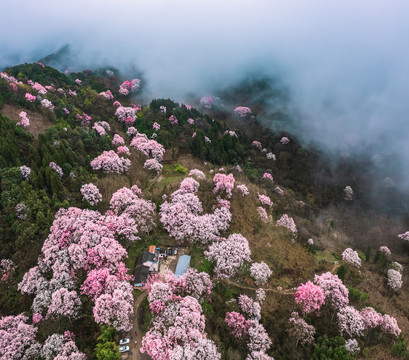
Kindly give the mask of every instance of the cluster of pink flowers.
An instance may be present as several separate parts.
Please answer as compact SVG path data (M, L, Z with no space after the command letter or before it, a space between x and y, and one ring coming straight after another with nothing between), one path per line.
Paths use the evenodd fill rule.
M152 126L155 131L158 131L160 128L160 124L159 124L156 122L154 122L153 126Z
M254 140L253 142L252 140L252 146L253 146L258 149L261 150L262 148L262 144L258 141Z
M188 269L186 273L177 279L172 273L168 272L163 276L150 276L145 286L148 292L148 300L153 316L151 328L145 335L142 341L141 353L147 353L152 359L163 360L175 359L220 360L221 356L214 343L206 338L205 327L205 321L199 301L210 294L212 286L209 276L205 273L199 273L194 269Z
M53 169L57 173L60 178L62 178L63 174L63 171L61 167L54 162L50 162L49 165L49 167Z
M42 106L51 110L55 109L54 108L54 106L51 101L47 99L43 99L42 101L41 99L41 104Z
M165 151L164 147L155 140L147 138L146 134L136 133L133 138L131 142L130 146L141 152L146 156L157 160L158 161L162 161Z
M200 106L203 108L207 109L211 109L214 102L214 100L209 96L205 96L200 99Z
M165 113L167 112L167 108L165 106L161 105L160 108L160 112Z
M193 125L195 123L194 119L190 118L188 118L187 121L190 125Z
M325 296L322 288L318 285L316 285L309 280L308 282L299 286L296 291L295 295L295 302L302 307L302 311L306 313L317 312L319 311L325 300Z
M274 204L273 203L270 198L271 197L269 197L265 195L257 193L258 197L258 198L260 202L264 205L266 205L270 207Z
M290 141L288 137L282 137L280 141L281 144L285 144L284 145L289 143Z
M81 85L82 83L83 82L79 79L76 79L75 82L77 85Z
M92 117L85 113L82 114L84 115L77 114L76 116L76 120L80 122L82 126L86 126L90 125L91 121L92 121Z
M337 315L338 319L338 324L341 334L345 334L349 336L349 337L362 336L366 328L360 312L351 306L345 306L339 310Z
M241 107L236 107L234 110L234 114L239 117L244 118L249 115L251 114L251 109L249 107L239 106Z
M17 83L17 79L12 76L10 76L5 72L1 72L0 75L1 79L2 77L6 82L11 83Z
M264 327L260 322L261 316L260 312L261 308L258 302L245 295L240 295L238 301L239 306L241 311L247 315L249 319L247 320L242 314L235 312L227 312L225 320L227 325L234 336L240 338L246 337L248 341L247 345L249 353L245 360L275 360L266 354L266 351L271 347L272 343Z
M107 91L99 93L99 95L100 95L104 97L108 100L113 100L114 98L114 97L110 90L107 90Z
M296 340L296 347L300 343L301 345L312 344L314 341L315 328L311 325L309 325L306 321L301 318L297 312L292 312L291 317L289 320L290 325L288 331L290 335Z
M232 197L232 192L234 188L235 179L234 178L233 174L226 175L224 174L219 173L214 176L213 181L215 187L213 191L215 193L222 192L226 192L228 198Z
M48 92L47 91L44 86L43 86L37 82L35 82L31 87L33 88L31 89L38 91L38 92L40 95L44 95Z
M5 281L9 280L13 273L15 272L16 266L12 260L10 259L2 259L0 262L0 281Z
M344 199L349 201L353 200L353 190L350 186L346 186L344 190Z
M386 246L382 246L379 248L379 252L383 253L388 256L392 254L391 253L390 249Z
M251 253L247 239L240 234L230 234L227 239L213 242L205 253L206 258L217 263L214 270L217 278L229 278L236 274L245 261L251 261L250 257Z
M14 83L9 83L9 89L12 91L17 92L18 90L18 88L16 84Z
M349 294L348 290L342 282L337 275L333 275L331 272L327 272L320 275L315 275L314 279L314 283L319 286L320 286L323 291L326 303L330 303L335 309L339 309L344 307L349 304L349 300L348 295Z
M70 112L67 108L63 108L64 113L67 115L71 114L70 113Z
M135 120L137 111L135 108L131 107L126 107L120 106L116 109L115 114L117 117L119 122L124 122L127 126L131 126Z
M204 172L198 169L194 169L190 170L190 171L188 175L191 176L193 176L200 180L204 180L205 178L205 176Z
M199 182L197 182L194 178L190 177L186 177L181 183L179 187L179 189L183 191L184 192L192 193L196 193L198 190L200 186Z
M235 187L242 192L241 193L243 197L249 195L249 191L246 185L242 184L238 185Z
M248 334L248 329L251 327L252 323L250 320L246 320L244 316L241 314L237 312L227 312L226 314L225 321L232 335L237 338L242 338L243 336Z
M163 167L164 166L155 159L147 159L144 164L143 167L144 168L150 170L156 171L157 174L160 174L162 171Z
M197 187L191 180L189 185L186 181L183 189L180 189L171 194L171 201L166 201L161 205L160 218L164 228L168 231L170 236L178 240L186 239L192 242L199 241L206 243L216 240L220 236L220 232L228 229L231 219L231 214L227 208L223 207L215 209L214 214L209 214L201 215L203 210L202 205L199 199L193 192L189 192L188 189L194 189Z
M399 238L405 240L405 241L409 241L409 231L406 232L398 235Z
M264 208L260 206L261 207L257 207L257 211L259 215L261 221L265 223L268 223L270 220L270 216L269 216Z
M252 278L254 278L257 285L260 285L267 282L268 278L272 275L272 271L271 270L266 263L262 262L258 263L253 263L250 267L250 274Z
M104 127L101 126L99 122L95 122L92 128L93 129L97 132L100 136L107 135L107 133ZM78 119L78 114L77 117Z
M280 187L276 186L274 190L274 192L278 194L280 196L284 196L284 192Z
M120 85L119 92L120 94L125 96L130 94L129 93L132 91L137 91L140 89L141 85L141 80L139 79L133 79L130 81L125 81Z
M125 144L125 140L120 136L121 135L115 134L112 141L112 145L116 146L123 145Z
M297 229L294 221L293 218L289 217L287 214L283 214L279 220L277 221L277 225L285 227L294 235L297 233Z
M269 179L272 183L274 182L273 177L271 174L266 172L266 173L263 174L262 178Z
M211 143L210 137L209 139L207 136L204 136L204 141L208 143Z
M224 132L224 135L228 134L230 137L238 137L235 131L227 130Z
M399 290L402 286L402 274L398 271L393 269L389 269L387 273L388 281L388 285L391 289L395 291Z
M93 170L101 170L106 173L116 173L120 174L126 172L130 168L131 164L130 160L119 156L112 150L108 151L105 151L99 156L92 160L90 164Z
M156 208L155 204L142 198L143 194L137 185L133 185L130 189L123 187L113 194L110 203L110 209L117 215L121 214L124 221L128 218L134 219L138 227L139 231L146 233L150 232L155 227L156 212ZM111 219L114 223L115 218ZM114 226L118 227L118 224Z
M30 124L30 122L27 116L27 113L23 111L22 110L19 114L20 121L17 124L17 126L22 126L20 127L27 128Z
M56 215L48 237L44 243L38 265L28 271L19 285L19 290L25 293L36 295L32 306L33 312L50 316L65 316L74 318L80 315L79 309L81 305L77 290L81 289L83 294L91 297L94 303L93 310L95 321L99 323L106 323L113 326L119 330L128 330L132 327L133 305L132 287L129 283L130 277L127 273L127 269L122 261L127 255L126 250L121 246L116 238L122 236L131 240L135 239L138 231L136 221L127 215L109 212L104 216L96 211L69 208L59 210ZM79 281L85 275L85 279L82 285Z
M91 183L87 184L83 184L80 190L80 191L83 197L91 206L95 206L96 204L102 200L102 196L98 188L98 187Z
M123 154L129 156L131 155L129 148L126 146L119 146L117 149L117 153L118 155Z
M178 120L176 116L172 115L169 117L169 120L172 126L173 125L178 125Z
M342 254L342 259L346 264L358 267L358 269L361 265L361 260L359 257L358 253L350 248L346 248Z
M68 92L69 95L72 96L76 97L77 96L77 92L73 90L69 89Z
M36 100L36 96L35 96L30 93L26 93L25 96L26 100L30 102L34 102Z
M266 158L270 160L274 160L275 162L276 158L275 154L271 153L273 152L270 152L266 154Z

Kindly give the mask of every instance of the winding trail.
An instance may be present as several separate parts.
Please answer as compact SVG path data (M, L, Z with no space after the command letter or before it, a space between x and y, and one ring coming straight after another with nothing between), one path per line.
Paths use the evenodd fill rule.
M145 290L144 292L139 295L134 301L134 316L133 327L131 331L128 336L131 339L132 338L130 345L130 351L131 359L135 359L139 360L146 359L147 354L141 354L140 349L142 342L142 333L139 327L138 318L139 307L148 294ZM138 334L135 338L135 331ZM134 343L136 338L137 344Z
M294 290L290 290L286 291L287 290L281 290L273 288L260 288L262 289L267 292L272 292L277 293L283 295L292 295L296 292ZM256 291L258 288L247 286L231 281L233 280L228 279L224 280L222 280L229 284L239 288L251 290Z

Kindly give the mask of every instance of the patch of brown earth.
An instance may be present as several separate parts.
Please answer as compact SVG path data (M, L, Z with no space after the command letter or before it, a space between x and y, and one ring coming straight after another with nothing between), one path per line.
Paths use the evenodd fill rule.
M8 104L4 104L3 108L0 110L0 114L7 117L17 124L20 121L19 114L22 111L26 112L30 122L30 125L25 129L29 132L36 138L38 138L38 135L43 132L48 128L54 125L46 116L40 113L34 112L18 106L13 106Z

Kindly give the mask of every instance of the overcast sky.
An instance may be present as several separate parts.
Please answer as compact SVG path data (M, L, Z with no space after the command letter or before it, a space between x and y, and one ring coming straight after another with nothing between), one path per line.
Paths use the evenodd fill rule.
M2 0L0 30L0 66L33 60L56 50L66 43L73 44L79 51L79 62L85 66L111 64L123 68L133 65L143 70L154 95L181 98L185 92L193 91L205 94L216 85L222 85L238 78L251 69L263 69L267 74L279 75L291 92L293 106L301 115L304 139L318 142L331 147L349 146L362 149L372 146L379 154L396 153L405 164L409 163L409 0L358 0L317 0L313 1L271 0L232 1L124 0L110 1L100 0L42 1Z

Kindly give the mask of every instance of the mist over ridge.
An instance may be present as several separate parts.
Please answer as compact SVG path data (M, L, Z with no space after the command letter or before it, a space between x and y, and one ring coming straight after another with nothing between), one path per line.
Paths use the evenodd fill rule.
M330 150L340 150L352 156L363 154L371 157L377 154L374 161L383 169L392 158L396 161L389 174L397 185L409 188L409 118L409 55L409 3L402 1L387 3L383 1L285 1L268 1L264 0L242 1L122 1L114 3L106 1L72 1L63 5L47 0L36 3L6 0L2 4L4 18L0 26L0 67L33 61L55 51L68 42L74 50L76 61L75 70L110 65L120 68L125 75L129 69L139 69L146 79L149 93L157 97L171 97L181 102L189 91L201 95L213 94L219 89L235 83L252 71L279 79L289 92L289 102L285 108L295 120L291 128L305 143L311 142Z

